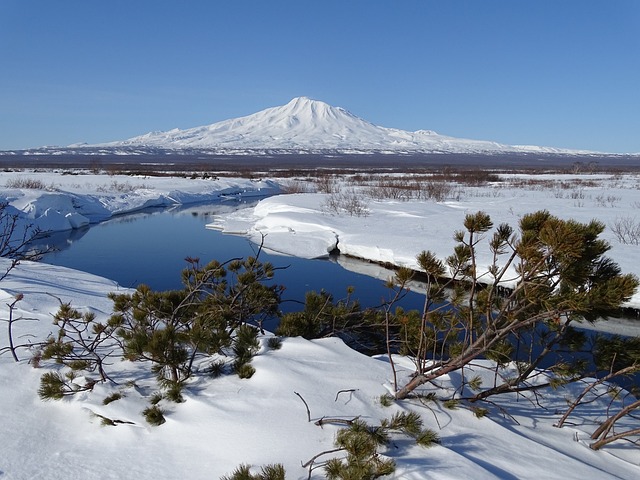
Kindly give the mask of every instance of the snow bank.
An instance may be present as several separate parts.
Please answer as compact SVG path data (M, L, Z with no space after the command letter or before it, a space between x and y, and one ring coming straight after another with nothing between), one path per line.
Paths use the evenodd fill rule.
M298 338L285 339L280 350L271 350L264 345L253 363L257 372L249 381L230 376L214 379L200 377L185 388L186 403L165 405L167 422L159 427L150 427L141 416L148 397L157 387L149 376L137 376L135 387L125 382L140 367L114 358L108 368L120 385L96 385L93 391L57 402L41 402L36 395L40 376L47 370L31 368L27 348L19 348L20 363L14 363L8 353L0 356L0 476L16 480L36 478L75 480L135 478L139 480L215 479L232 472L241 462L256 466L283 462L289 479L307 479L307 471L300 465L323 451L330 450L339 425L318 426L307 420L305 407L295 391L309 404L312 420L327 416L351 419L358 416L373 425L396 412L414 410L441 436L442 445L425 450L400 437L380 453L392 457L398 465L394 478L410 479L563 479L571 478L632 479L640 477L638 450L628 443L616 444L598 453L588 448L588 438L609 398L576 413L572 426L558 429L551 426L566 406L565 398L577 394L566 387L537 398L546 409L520 398L501 398L500 404L513 418L492 407L489 418L478 419L467 409L447 410L438 405L403 402L385 408L376 400L391 389L392 375L386 357L370 358L349 349L338 339L308 341ZM574 210L545 193L516 190L493 195L491 189L477 190L483 194L448 203L371 201L367 217L336 216L325 213L323 194L289 195L265 199L254 208L238 211L216 220L216 227L260 240L262 233L270 249L307 257L322 256L337 246L345 254L415 267L415 254L425 248L446 256L453 245L452 232L460 227L465 213L483 209L497 221L515 223L521 214L547 207L552 213L585 221L594 216L608 222L617 215L630 214L638 192L626 188L617 206L599 210L590 201L589 208ZM82 175L62 176L49 173L2 173L5 182L27 177L46 183L46 188L0 188L0 197L9 203L9 211L45 229L69 229L150 206L224 199L224 195L259 195L277 192L277 184L239 179L199 180ZM108 292L127 291L112 281L81 272L39 263L24 262L0 283L0 305L6 305L22 294L15 311L14 337L21 343L38 342L55 330L51 319L61 302L71 302L76 309L93 312L102 321L112 312ZM640 271L636 246L623 246L613 242L613 255L626 271ZM401 380L414 370L407 358L395 358ZM105 428L97 414L129 423ZM126 397L104 406L104 397L121 390ZM457 385L458 377L443 378L443 389ZM487 365L478 364L477 374L490 375ZM8 343L4 327L0 332L0 348ZM0 259L0 269L6 268L8 260Z
M8 203L12 213L17 213L24 224L32 224L44 231L61 231L78 228L107 219L113 216L137 211L145 208L204 202L223 201L228 198L260 196L271 195L279 191L277 184L270 180L259 181L237 178L205 179L191 179L175 177L149 177L117 175L99 175L89 174L63 175L41 172L2 172L0 176L0 202ZM25 188L34 185L39 188Z
M620 265L624 273L633 273L640 276L640 245L620 243L612 229L618 219L627 218L639 222L640 191L637 187L639 180L636 175L619 176L571 175L521 175L504 177L518 182L501 182L480 187L460 187L457 191L457 198L438 203L430 201L375 200L362 196L370 213L365 216L336 215L329 213L326 207L329 194L305 194L281 195L263 200L251 211L238 211L218 217L210 226L228 233L241 233L257 241L264 235L266 248L291 255L311 258L326 256L335 246L343 254L378 262L417 269L416 255L424 250L430 250L443 259L453 252L455 231L462 229L465 215L482 210L490 215L495 226L505 222L515 227L523 215L544 209L561 218L588 222L596 218L607 226L601 236L613 246L608 255ZM492 260L488 247L480 247L479 265L488 266ZM640 308L640 291L629 302L629 306ZM539 181L555 182L553 186L541 187ZM532 178L539 182L527 184Z

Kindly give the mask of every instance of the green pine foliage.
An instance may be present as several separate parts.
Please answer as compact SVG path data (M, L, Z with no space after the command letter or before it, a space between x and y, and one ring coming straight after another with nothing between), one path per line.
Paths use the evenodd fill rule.
M423 422L419 414L415 412L403 412L394 414L389 420L383 420L380 427L389 431L399 432L415 439L419 445L426 447L430 447L440 443L439 437L435 431L423 428Z
M471 409L475 417L478 418L482 418L488 415L489 413L488 409L481 407L474 407Z
M178 382L179 383L171 383L166 385L165 389L164 398L175 403L181 403L185 401L182 392L183 388L183 384Z
M382 420L378 426L370 425L360 418L347 421L349 426L338 431L334 441L336 449L322 452L302 466L309 468L309 479L313 470L323 468L326 478L330 480L370 480L393 474L396 466L394 460L382 454L381 450L387 448L391 442L393 434L402 434L414 439L416 444L426 448L434 446L441 441L435 431L423 428L423 421L417 412L398 412L388 419ZM222 477L221 480L281 480L285 478L284 468L279 464L268 465L262 468L260 473L252 473L250 465L244 464L236 468L231 475ZM339 452L340 456L319 463L315 462L320 456Z
M610 246L599 237L605 226L596 220L587 223L558 219L545 210L522 216L517 230L506 224L496 226L485 212L466 215L462 230L454 232L455 246L451 255L442 261L427 250L416 257L426 281L425 307L421 312L394 308L415 273L402 268L388 284L393 298L376 309L362 309L347 290L347 298L337 301L327 292L307 292L303 311L284 314L276 333L314 339L334 334L359 347L386 351L395 376L393 354L400 353L414 358L416 372L405 385L395 385L395 396L380 396L380 403L386 406L397 400L434 394L415 390L455 371L463 371L461 386L442 402L445 408L453 408L498 394L550 386L556 388L589 375L605 378L635 374L640 370L640 339L598 338L592 348L597 371L588 371L586 336L572 325L615 314L622 303L631 297L639 283L635 276L623 274L619 266L605 256ZM256 373L251 361L261 348L258 339L264 320L278 316L283 287L272 283L276 268L253 257L201 265L198 259L188 258L181 289L158 292L142 284L132 293L111 295L115 308L107 323L96 322L95 316L62 303L53 320L58 329L41 345L39 359L54 361L59 367L42 375L38 395L44 400L59 399L110 380L105 367L114 351L119 348L124 359L148 364L161 389L142 413L152 426L165 423L161 399L179 403L192 376L205 373L214 377L230 371L247 380ZM407 435L424 447L439 443L438 434L423 427L419 415L399 412L375 427L356 419L336 436L336 445L346 456L326 462L327 479L369 479L386 475L394 471L393 461L378 453L396 433ZM494 383L485 385L479 376L466 377L465 367L478 358L495 361ZM258 479L285 478L280 465L271 465L254 474L248 466L240 466L229 479ZM613 415L598 432L600 445L612 439L611 430L618 417ZM481 248L487 248L493 260L488 267L479 261ZM266 345L273 350L281 347L280 337L270 337ZM552 356L558 359L541 374L542 361ZM489 412L475 405L471 409L479 419ZM507 375L501 372L506 365L516 366ZM105 399L105 404L120 398L115 394ZM633 409L625 409L620 415L629 415Z
M248 465L241 465L235 469L231 475L221 477L221 480L285 480L285 468L280 464L272 464L262 467L260 473L251 473L251 467Z
M331 336L339 336L349 345L362 351L367 348L380 351L385 342L384 333L380 328L383 316L381 312L372 308L363 310L358 302L353 300L349 297L353 292L353 288L348 288L346 298L336 301L332 295L325 291L317 292L307 292L305 296L305 305L303 311L287 313L283 316L279 325L276 330L276 334L287 337L301 336L306 339L313 339Z
M434 430L430 429L423 429L415 438L417 445L425 448L429 448L435 445L440 444L440 438L438 434Z
M239 378L244 379L249 379L254 375L256 371L254 367L248 363L237 365L234 368L234 372Z
M635 416L637 411L640 407L640 388L633 380L640 370L640 337L627 338L618 336L610 336L600 335L596 338L593 353L597 371L578 396L570 403L568 409L555 426L561 427L572 413L583 405L590 403L590 395L594 393L599 386L604 386L610 396L618 401L615 407L607 409L605 418L600 423L590 436L594 442L589 446L596 451L614 441L624 439L631 439L637 437L638 431L635 427L628 430L618 424L620 420ZM609 384L602 385L606 382L615 381L615 379L626 379L626 383L630 385L628 390Z
M40 360L53 360L57 363L65 366L73 372L84 371L90 373L97 373L99 378L94 381L108 381L105 365L113 347L113 330L107 325L95 321L95 314L88 312L83 313L71 307L70 303L62 303L54 316L53 322L58 328L57 334L49 336L41 348ZM87 388L91 387L93 383L89 382ZM51 381L44 379L45 383Z
M225 373L226 366L226 362L222 360L217 360L210 363L208 367L206 368L206 372L210 377L215 378L219 377Z
M166 421L163 410L157 405L151 405L143 410L143 414L146 420L150 425L155 426L159 426L165 423Z
M389 407L393 405L394 399L390 394L383 394L378 399L380 404L384 407Z
M163 399L176 403L184 402L184 392L192 376L199 374L220 375L228 369L242 378L250 378L256 371L250 363L261 347L258 338L265 320L278 316L282 287L272 282L276 270L271 264L260 262L255 256L221 263L214 261L202 266L197 259L187 258L188 267L182 272L183 288L179 290L155 291L143 284L132 293L110 294L114 312L106 323L97 322L94 313L79 311L63 303L54 317L54 324L59 328L38 349L38 363L49 360L59 365L57 369L42 375L38 394L44 400L59 399L78 392L92 389L96 382L112 381L105 370L114 356L137 362L144 362L155 376L161 390L150 398L150 406L142 412L149 424L160 425L166 421L160 403ZM123 397L120 392L103 399L105 405ZM272 340L272 348L277 349L282 342ZM209 358L210 368L203 367Z
M594 351L595 362L600 371L613 372L620 371L624 369L630 369L629 375L640 370L640 337L635 337L608 336L598 335Z
M43 400L60 400L71 391L62 376L57 372L47 372L42 375L38 392L39 397Z
M104 398L103 402L103 405L108 405L108 404L121 399L122 397L123 399L123 394L120 392L116 392Z
M258 339L258 330L248 325L242 325L237 329L235 338L233 340L233 352L235 357L234 368L236 370L241 366L250 363L254 355L258 352L260 345Z
M290 337L299 336L308 339L320 338L326 334L328 329L334 322L337 319L349 309L360 309L357 305L348 306L344 304L334 304L332 295L324 291L319 292L306 292L305 299L305 306L303 312L293 312L284 315L277 329L277 334Z
M324 468L327 480L353 480L357 479L370 480L392 474L395 470L395 461L381 454L379 450L390 443L392 433L401 433L414 439L419 446L430 447L439 443L439 438L436 432L429 429L424 429L420 415L414 412L400 412L395 414L389 419L382 420L379 426L372 426L360 419L353 420L349 427L339 431L335 440L335 445L347 454L341 458L333 458L326 462Z
M220 353L233 353L233 371L243 378L249 378L255 371L249 363L260 347L257 339L263 320L277 315L282 287L270 283L276 270L271 264L259 262L257 258L250 257L244 260L235 259L225 263L213 261L203 267L197 259L187 259L189 265L182 273L184 288L180 290L157 292L142 284L131 294L111 294L115 310L108 323L122 343L125 358L132 361L150 362L152 371L165 391L165 397L176 402L182 401L182 390L186 382L194 373L196 359ZM223 370L223 364L212 364L211 374L220 374Z
M350 427L339 431L335 440L335 445L346 453L346 458L334 458L327 461L324 467L327 480L348 480L357 479L368 480L391 474L395 471L395 462L391 459L385 457L377 453L380 447L387 444L389 439L384 429L371 428L364 422L356 419Z
M407 384L398 386L397 399L407 398L418 387L466 366L477 358L486 358L497 362L495 385L464 384L472 391L470 401L477 401L492 395L531 388L540 388L540 382L530 381L537 375L544 360L553 356L560 359L549 369L566 383L587 374L583 356L575 353L584 349L585 339L573 329L572 323L588 322L615 314L622 303L629 299L639 284L635 275L622 274L620 267L604 255L611 246L599 237L605 226L596 220L586 223L556 218L545 210L521 217L518 232L506 223L496 227L485 212L466 215L463 228L453 234L457 244L449 257L442 262L431 252L422 252L416 259L428 280L424 312L405 312L398 309L388 324L388 335L396 335L400 352L414 358L417 372ZM507 378L499 376L499 367L515 362L519 369L517 375ZM488 248L493 260L489 266L479 264L478 257L482 248ZM508 278L510 288L502 286ZM456 395L467 393L461 389Z
M241 325L236 332L236 335L233 341L233 351L235 358L233 365L233 370L240 378L247 379L252 377L256 370L250 363L254 355L258 352L260 345L257 337L259 333L257 329L248 325Z
M267 341L267 345L270 349L275 350L279 350L282 346L282 340L280 337L276 336L271 336Z

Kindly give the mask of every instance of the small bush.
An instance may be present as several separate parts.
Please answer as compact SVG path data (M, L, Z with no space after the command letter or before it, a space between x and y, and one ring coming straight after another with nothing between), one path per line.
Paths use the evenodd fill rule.
M96 189L101 192L109 192L126 193L130 193L139 190L143 190L151 188L144 184L132 184L128 181L124 182L118 182L117 180L113 180L109 186L100 186Z
M285 480L285 468L280 464L273 464L262 467L260 474L251 474L251 467L248 465L241 465L229 476L225 476L221 477L221 480Z
M103 405L107 405L112 402L120 399L123 397L122 393L118 392L116 392L106 397L103 401Z
M613 195L606 195L602 194L595 197L596 205L602 207L615 207L617 203L621 200L621 197Z
M164 415L164 413L161 408L156 405L151 405L153 406L148 407L142 412L147 422L151 425L155 426L159 426L166 422Z
M613 224L609 226L618 241L623 244L638 245L640 244L640 222L635 217L626 216L622 217L616 217Z
M317 177L316 182L317 190L322 193L326 193L328 194L335 193L337 189L337 183L334 177L328 174L324 174Z
M316 189L314 185L307 182L302 181L298 180L292 180L287 182L281 186L283 193L288 194L311 193L315 193Z
M59 373L55 372L46 372L41 378L40 386L38 390L38 394L41 399L45 401L50 400L59 400L64 397L66 390L66 383Z
M331 193L323 203L321 207L324 212L334 215L340 215L344 213L351 215L349 216L367 217L370 213L366 200L361 194L354 190L349 190L345 192L341 192Z
M213 378L217 378L221 376L224 372L227 363L222 360L218 360L211 363L207 369L206 368L206 373Z
M422 197L433 200L437 202L441 202L445 200L450 197L453 191L453 187L450 183L439 181L431 181L425 183L421 186L422 190Z
M175 403L181 403L185 401L182 395L182 384L178 382L173 382L175 383L170 384L167 389L164 396L166 399Z
M501 177L497 174L488 170L464 170L459 172L455 178L457 182L467 185L474 186L482 186L491 183L496 183L502 181Z
M38 179L19 177L21 178L16 178L7 180L5 184L6 188L28 189L43 190L47 190L48 188L45 183Z
M235 373L237 374L239 378L243 379L247 379L251 378L256 371L254 367L251 364L247 363L242 363L244 364L237 365L234 369Z
M280 337L274 336L275 337L270 337L267 342L267 345L270 349L275 350L279 350L282 346L282 340Z

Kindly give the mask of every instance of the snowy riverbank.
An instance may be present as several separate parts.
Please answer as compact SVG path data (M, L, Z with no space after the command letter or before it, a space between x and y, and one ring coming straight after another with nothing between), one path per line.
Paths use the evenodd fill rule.
M429 249L443 260L454 251L454 231L462 229L465 215L482 210L490 215L495 226L505 222L517 228L519 219L525 214L545 209L555 216L585 222L595 219L606 225L602 236L612 247L608 255L619 264L623 272L640 275L640 245L620 242L615 233L616 223L625 222L638 229L636 241L640 241L640 176L624 175L504 175L502 181L476 186L461 185L444 201L384 199L375 198L367 187L337 186L359 196L366 209L366 215L337 214L330 208L332 194L306 193L276 196L263 200L254 208L234 212L220 217L210 226L228 233L243 234L258 242L264 234L266 247L274 251L296 256L315 257L326 255L336 247L342 254L382 263L417 268L416 254ZM486 267L491 263L491 253L486 245L479 248L479 265ZM629 307L640 308L640 291L628 303Z
M113 216L130 213L147 208L220 201L230 197L253 197L271 195L279 192L279 186L273 181L254 181L242 178L221 178L195 179L176 177L152 177L80 173L76 174L47 172L17 172L0 172L0 202L9 203L9 213L19 215L24 223L30 223L44 231L62 231L79 227L105 220Z
M640 178L637 174L616 175L502 175L501 180L476 186L456 185L442 201L375 198L370 188L349 186L348 191L356 193L367 213L359 216L327 208L334 196L324 193L306 193L272 196L261 201L254 208L242 209L219 217L209 226L229 233L245 235L257 242L265 235L265 246L275 252L309 258L325 256L336 247L343 254L375 262L417 268L416 255L423 250L431 250L441 258L450 255L455 244L453 234L462 227L465 215L482 210L490 215L495 225L505 222L515 227L522 215L544 209L559 217L585 222L595 219L606 225L601 237L611 244L609 256L621 266L623 272L640 275ZM205 202L222 201L226 198L270 196L282 191L276 180L257 181L239 178L201 179L84 174L72 175L48 172L1 172L0 177L0 202L8 202L9 212L19 215L23 223L31 223L43 230L59 231L75 228L146 208ZM624 224L630 232L629 242L622 243L614 230ZM488 265L490 260L489 248L480 249L479 265ZM631 307L640 308L640 291L628 302ZM337 183L334 188L348 188Z

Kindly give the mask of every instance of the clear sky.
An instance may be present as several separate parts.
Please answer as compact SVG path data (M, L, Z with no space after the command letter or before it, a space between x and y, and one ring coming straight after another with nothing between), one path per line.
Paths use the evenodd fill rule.
M343 108L377 125L411 130L428 129L451 136L494 141L615 152L640 152L640 0L317 0L194 0L190 1L146 0L0 0L0 150L84 142L93 143L121 140L155 130L184 129L253 113L303 95Z

